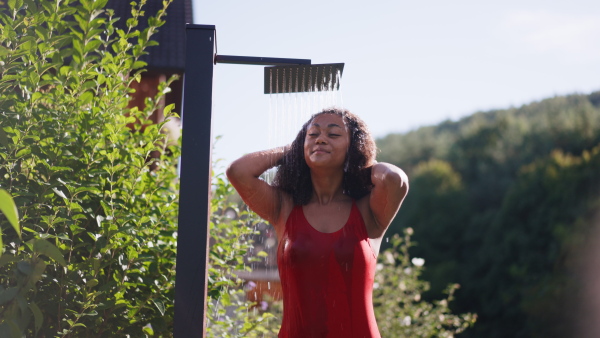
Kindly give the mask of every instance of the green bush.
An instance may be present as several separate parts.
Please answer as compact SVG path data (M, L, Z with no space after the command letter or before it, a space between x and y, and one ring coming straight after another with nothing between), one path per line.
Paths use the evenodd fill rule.
M110 336L172 336L178 196L177 160L181 147L160 132L165 122L154 125L147 121L175 78L159 85L157 97L146 99L144 109L128 108L131 81L139 81L145 63L139 59L154 42L149 39L163 23L164 10L171 1L163 1L164 7L155 17L148 17L148 29L136 31L137 22L144 16L143 2L132 5L132 18L127 21L128 31L116 30L113 10L103 10L106 0L8 1L8 10L0 13L1 34L0 39L0 186L7 191L0 190L0 229L4 236L3 254L0 258L0 337L41 336L91 337ZM251 337L268 331L261 324L272 315L267 313L246 316L252 305L242 299L242 281L233 274L233 270L246 269L241 258L251 245L247 239L254 229L241 224L257 220L241 211L244 220L228 221L220 212L234 205L226 200L233 189L219 177L214 177L214 190L208 294L211 300L208 305L209 335L216 337L245 335ZM11 194L21 218L12 214ZM174 116L172 105L163 110L167 118Z
M263 221L255 214L233 199L235 189L224 179L222 174L213 178L213 192L211 202L211 245L209 255L208 295L209 301L206 315L208 323L207 336L216 338L229 337L275 337L279 329L277 316L269 312L260 311L253 302L248 302L245 298L244 281L235 275L235 271L252 271L243 258L252 250L251 235L256 233L254 226ZM231 218L226 214L228 210L235 211L237 217Z
M147 99L145 109L127 109L130 82L139 80L145 63L139 60L147 47L156 44L148 39L163 22L164 11L148 19L149 27L141 32L134 29L143 15L142 4L132 6L133 18L127 21L128 31L116 30L113 10L103 10L106 0L53 1L11 0L0 14L1 33L0 40L0 185L12 195L20 215L21 234L10 230L8 220L0 219L5 244L0 262L0 337L41 336L96 337L154 334L170 335L173 318L174 269L176 242L176 220L178 207L176 161L179 154L179 146L167 146L166 136L160 132L163 124L150 125L145 118L156 110L161 96L168 92L170 80L160 85L157 97ZM172 107L165 107L165 116L172 117ZM149 171L149 162L156 163L156 170ZM158 150L159 158L151 158L150 153Z
M476 315L468 313L459 315L453 314L449 308L449 304L458 285L450 285L447 289L447 298L430 302L426 301L421 297L429 288L429 283L419 278L424 268L424 261L419 258L410 259L409 248L413 245L410 240L413 230L409 228L405 228L403 237L396 234L391 237L391 246L379 255L373 295L376 318L382 337L452 337L474 324L476 320Z

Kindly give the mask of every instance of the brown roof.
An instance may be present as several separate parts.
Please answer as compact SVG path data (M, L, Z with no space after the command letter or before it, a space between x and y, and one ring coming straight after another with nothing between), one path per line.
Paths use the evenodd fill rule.
M165 19L166 23L158 29L158 33L154 34L152 39L157 41L159 45L146 49L150 54L141 58L148 63L148 70L162 70L179 71L183 72L185 64L185 27L186 23L193 23L192 0L174 0L168 7ZM122 18L116 24L120 29L126 29L126 20L131 17L131 8L130 1L122 0L109 0L105 8L110 8L115 10L115 16ZM162 8L162 0L148 0L144 8L145 14L144 18L156 15L158 11ZM137 28L141 31L147 27L147 20L141 19Z

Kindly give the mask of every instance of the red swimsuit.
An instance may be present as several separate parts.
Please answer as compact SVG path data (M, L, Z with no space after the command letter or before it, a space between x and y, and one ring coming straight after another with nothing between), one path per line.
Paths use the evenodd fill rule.
M343 228L333 233L322 233L312 227L304 216L302 206L295 206L286 223L285 232L278 248L278 267L283 289L284 312L282 325L278 338L380 338L372 303L372 292L376 263L376 258L371 247L363 220L359 210L353 200L350 216Z

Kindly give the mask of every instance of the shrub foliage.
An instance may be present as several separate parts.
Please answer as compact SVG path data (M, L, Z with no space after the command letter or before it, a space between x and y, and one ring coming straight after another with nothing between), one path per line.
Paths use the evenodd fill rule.
M7 219L0 219L5 244L0 262L0 337L40 336L97 337L167 333L171 331L174 270L176 240L177 186L175 160L180 152L177 146L168 147L160 125L149 125L145 118L157 109L160 97L168 91L169 82L161 84L157 97L147 99L145 109L127 109L131 82L139 80L145 63L139 60L147 48L155 44L150 37L163 22L164 10L148 20L148 28L140 32L134 28L143 16L143 2L132 6L133 17L127 21L127 31L113 28L117 19L112 10L103 10L106 0L53 1L11 0L0 14L1 33L0 42L0 185L12 195L20 215L20 233L10 229ZM149 171L149 162L156 162L156 170ZM151 158L150 153L159 150L159 158ZM171 116L171 107L166 107L165 116Z
M471 313L461 314L453 314L449 307L458 284L447 285L446 297L440 300L432 301L427 301L422 297L423 293L429 290L429 283L420 278L424 269L425 261L421 258L415 257L411 259L409 253L409 248L415 245L410 241L413 233L413 228L406 228L402 236L395 234L390 239L390 247L381 253L378 260L373 296L376 316L382 337L453 337L474 324L477 316Z

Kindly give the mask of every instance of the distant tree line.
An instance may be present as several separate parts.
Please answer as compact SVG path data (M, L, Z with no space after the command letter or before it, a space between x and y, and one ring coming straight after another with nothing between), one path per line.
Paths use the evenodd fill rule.
M413 228L416 245L411 250L411 256L424 257L426 264L422 276L431 283L431 291L425 296L434 299L440 297L444 288L451 283L460 283L453 306L455 311L478 313L478 322L460 337L568 337L576 330L577 305L581 300L582 253L587 244L600 208L600 91L587 95L573 95L556 97L510 109L479 112L455 122L449 121L403 134L392 134L376 141L380 150L378 160L397 164L406 171L411 181L411 192L387 234L400 233L407 227Z

